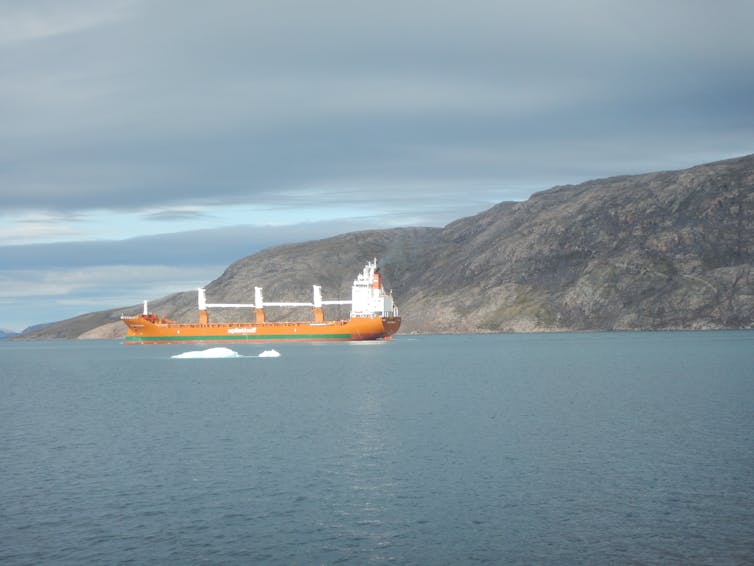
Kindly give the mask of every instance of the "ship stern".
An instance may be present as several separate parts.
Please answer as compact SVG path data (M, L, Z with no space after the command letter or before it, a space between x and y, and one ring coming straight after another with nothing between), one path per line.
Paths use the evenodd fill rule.
M389 316L391 317L382 317L382 323L385 337L389 337L396 333L399 329L401 325L401 317Z

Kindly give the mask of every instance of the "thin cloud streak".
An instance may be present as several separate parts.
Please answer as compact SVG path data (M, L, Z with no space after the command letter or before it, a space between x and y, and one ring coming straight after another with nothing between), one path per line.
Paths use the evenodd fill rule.
M191 281L197 286L206 284L209 271L206 266L179 267L146 265L109 265L88 267L35 270L8 270L0 273L0 285L4 290L4 298L21 298L56 297L60 304L73 304L92 303L92 300L81 298L103 295L112 296L112 288L118 288L120 295L125 295L124 290L129 290L133 293L126 304L135 304L144 293L150 294L156 292L164 294L175 292L175 285ZM137 276L140 273L149 274L149 278L144 281Z
M319 239L360 228L362 224L342 224L335 226L329 223L305 223L297 225L269 226L233 226L215 229L189 231L131 238L122 240L60 242L28 245L0 246L0 263L8 270L83 268L126 265L159 267L164 266L187 267L194 265L216 265L225 267L231 262L271 246L302 241L310 238Z
M0 288L6 289L0 301L3 319L1 328L22 330L31 325L65 319L87 312L139 304L141 300L161 297L180 291L205 285L222 269L220 265L168 266L140 265L109 265L79 268L48 268L37 270L3 270L0 274ZM35 318L29 318L30 311Z
M128 16L128 1L109 0L105 3L98 1L67 0L65 3L45 1L5 3L0 7L0 43L27 42L46 39L62 35L76 33L121 21Z

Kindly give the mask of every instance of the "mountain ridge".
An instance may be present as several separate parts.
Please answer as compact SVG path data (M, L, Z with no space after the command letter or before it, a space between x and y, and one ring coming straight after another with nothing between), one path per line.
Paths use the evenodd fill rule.
M754 325L754 154L679 170L616 176L570 185L560 185L533 194L525 201L499 203L476 215L456 220L441 228L401 228L353 232L325 239L273 247L235 261L206 288L210 302L250 302L254 286L264 286L265 296L283 302L310 296L312 283L321 284L326 298L343 298L349 294L351 281L366 259L379 258L386 286L391 287L404 318L401 332L479 332L749 328ZM122 311L133 312L136 306L83 315L48 325L23 338L58 338L97 337L99 328L106 337L118 338L126 329L115 324ZM187 323L196 320L196 292L182 292L152 302L152 310ZM301 312L280 310L272 313L273 319L302 318ZM239 313L219 311L210 313L217 320L225 320ZM347 316L343 309L329 308L327 318Z

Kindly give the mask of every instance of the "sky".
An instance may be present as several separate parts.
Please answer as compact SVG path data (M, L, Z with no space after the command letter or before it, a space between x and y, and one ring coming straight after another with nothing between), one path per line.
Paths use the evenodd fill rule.
M439 226L486 209L500 201L523 200L541 189L603 177L679 168L754 153L754 4L751 0L572 0L361 1L169 0L0 0L0 328L16 330L93 311L124 306L208 284L235 260L276 244L312 240L356 230L405 226Z

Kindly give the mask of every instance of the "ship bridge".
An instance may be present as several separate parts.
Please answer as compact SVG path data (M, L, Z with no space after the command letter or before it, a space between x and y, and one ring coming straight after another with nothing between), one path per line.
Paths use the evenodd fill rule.
M381 275L377 266L377 259L367 263L363 270L355 279L352 286L351 317L394 316L399 316L391 294L385 293L382 284Z

